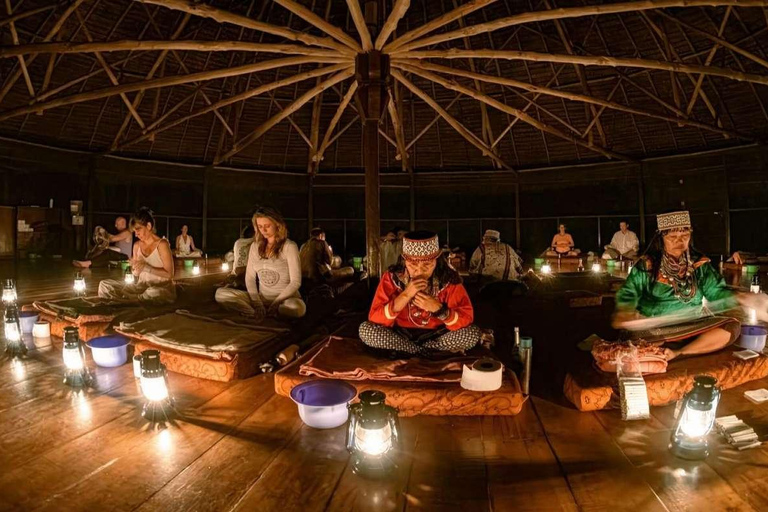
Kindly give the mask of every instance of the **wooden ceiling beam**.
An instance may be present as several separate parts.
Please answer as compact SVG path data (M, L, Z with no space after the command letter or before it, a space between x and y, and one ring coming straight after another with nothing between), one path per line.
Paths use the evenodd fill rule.
M50 5L28 10L23 12L11 15L8 17L0 20L0 28L8 24L13 24L19 21L28 17L33 16L40 13L56 9L58 4Z
M313 155L311 173L316 174L319 169L320 164L324 158L325 152L332 142L331 137L343 114L355 94L358 87L358 82L354 81L343 97L332 118L317 151Z
M396 30L400 21L406 14L410 6L410 0L395 0L392 10L386 20L375 42L375 49L381 51L392 33ZM349 2L358 0L346 0Z
M259 126L250 134L235 143L230 151L215 160L213 165L217 165L224 161L228 160L248 147L281 121L298 110L304 105L316 96L332 86L345 80L353 76L355 72L351 67L334 75L311 89L293 102L281 112L273 116Z
M390 49L390 53L400 53L453 40L506 28L526 23L557 20L597 15L613 14L676 7L711 6L768 7L768 1L764 0L639 0L635 1L606 4L590 5L541 11L527 12L483 23L421 39L397 46Z
M367 52L373 49L373 44L370 32L365 21L364 15L361 10L359 0L346 0L349 11L353 21L361 40L362 48L362 52Z
M298 3L292 0L274 0L275 2L305 21L338 41L356 53L362 52L361 46L350 36L341 29L331 24L310 10Z
M30 98L35 97L35 91L31 81L30 75L23 56L18 55L19 65L21 69ZM21 44L15 26L15 22L11 21L9 24L9 29L14 47L17 47ZM10 0L5 0L6 11L9 17L12 17L13 11Z

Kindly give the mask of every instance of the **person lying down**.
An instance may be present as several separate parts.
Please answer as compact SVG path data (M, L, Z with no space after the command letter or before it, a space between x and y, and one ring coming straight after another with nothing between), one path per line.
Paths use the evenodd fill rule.
M437 352L459 352L469 350L480 342L481 330L473 324L473 307L457 272L451 268L442 253L436 234L426 231L417 231L406 234L403 240L402 254L397 263L383 275L376 291L369 313L368 321L362 323L359 329L360 340L369 347L414 355L422 355Z

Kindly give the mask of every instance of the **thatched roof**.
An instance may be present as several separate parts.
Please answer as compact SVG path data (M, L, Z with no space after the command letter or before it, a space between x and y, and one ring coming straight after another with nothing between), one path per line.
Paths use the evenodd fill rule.
M762 140L768 133L768 28L768 1L720 1L670 0L595 3L588 0L472 0L387 0L372 35L368 34L359 0L207 0L73 0L53 5L50 0L9 0L0 20L3 47L0 62L0 135L58 146L162 160L321 172L362 169L361 125L356 103L355 54L377 46L391 57L393 100L381 123L381 166L402 169L401 150L406 147L408 170L522 168L684 153ZM377 37L382 27L395 31L388 37ZM322 153L318 170L310 162Z

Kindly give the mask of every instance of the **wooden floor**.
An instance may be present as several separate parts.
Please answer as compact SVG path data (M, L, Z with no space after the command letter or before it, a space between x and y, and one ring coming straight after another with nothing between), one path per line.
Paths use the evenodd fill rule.
M60 344L50 349L31 351L26 360L0 362L0 510L104 511L219 511L432 510L491 511L615 510L768 511L768 446L742 452L734 451L712 434L713 452L705 462L689 462L674 458L667 449L674 407L654 408L650 421L622 422L618 410L581 414L555 394L548 398L531 397L518 417L419 417L402 419L403 447L397 472L388 480L369 481L352 474L344 445L345 429L316 430L303 425L293 402L274 393L271 374L223 384L170 373L170 385L178 403L179 419L164 428L153 428L140 416L141 396L129 365L111 369L91 367L97 377L97 388L76 395L63 385ZM760 432L768 432L768 405L757 406L743 398L743 390L768 387L768 378L725 392L717 415L738 414Z

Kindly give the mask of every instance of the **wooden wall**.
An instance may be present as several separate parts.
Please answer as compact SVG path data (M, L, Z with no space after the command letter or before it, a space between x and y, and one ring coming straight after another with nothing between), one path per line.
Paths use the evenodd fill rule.
M768 173L766 147L752 146L743 148L695 155L647 160L639 163L611 163L519 172L518 177L511 173L417 173L412 197L410 176L397 172L381 174L382 231L396 227L409 228L413 200L416 228L438 231L443 242L472 249L487 228L500 229L503 239L516 244L531 256L546 248L560 221L566 223L582 251L596 250L608 242L620 219L628 219L633 229L650 239L655 229L655 213L687 207L693 214L696 247L712 256L743 248L768 253ZM337 251L346 248L348 255L364 252L364 192L362 175L318 175L312 185L312 216L309 211L309 178L302 174L218 169L90 155L0 139L0 179L3 205L47 205L50 198L59 206L65 206L73 199L84 200L91 224L111 225L116 214L126 214L145 204L157 213L159 234L175 236L183 223L188 225L198 245L202 245L204 223L208 252L226 252L248 219L248 213L255 204L272 204L287 217L292 238L300 242L306 239L310 221L323 226Z

